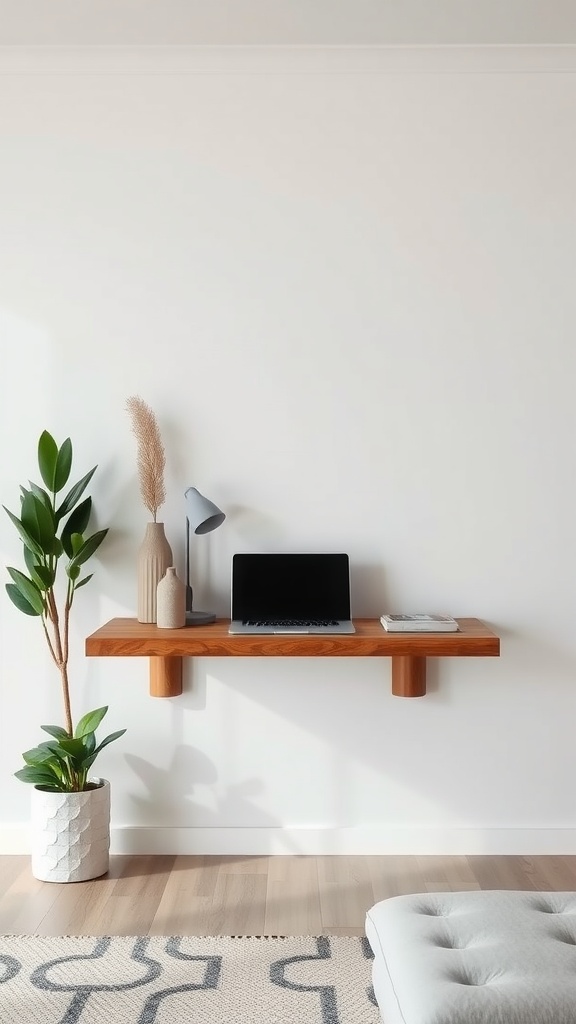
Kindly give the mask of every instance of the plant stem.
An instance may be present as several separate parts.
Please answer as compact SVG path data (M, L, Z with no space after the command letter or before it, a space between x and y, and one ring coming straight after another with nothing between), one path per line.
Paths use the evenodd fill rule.
M66 600L64 608L64 620L63 643L63 661L67 666L69 658L69 625L70 611L72 604L74 590L71 583L69 581L67 591Z
M65 720L65 728L71 737L73 734L73 728L71 712L67 666L66 662L61 662L59 666L60 670L62 687L62 693L64 706Z
M49 649L51 655L57 666L58 664L58 660L56 656L50 635L48 631L46 620L45 616L43 614L42 619L42 623L46 639Z
M71 710L68 674L68 634L70 603L67 598L64 611L64 623L63 636L61 633L60 622L53 589L47 593L48 604L53 631L53 645L46 629L46 634L49 646L60 672L65 719L65 728L71 737L73 734L73 728Z

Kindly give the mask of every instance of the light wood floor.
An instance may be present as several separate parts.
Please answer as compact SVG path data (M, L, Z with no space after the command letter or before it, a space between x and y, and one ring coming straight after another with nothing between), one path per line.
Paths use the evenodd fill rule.
M256 857L228 856L113 856L109 874L95 881L62 885L38 882L31 875L28 857L0 857L0 934L89 935L125 934L194 935L324 934L345 935L363 934L365 913L374 903L390 896L414 892L486 889L576 891L576 856L541 857L293 856Z

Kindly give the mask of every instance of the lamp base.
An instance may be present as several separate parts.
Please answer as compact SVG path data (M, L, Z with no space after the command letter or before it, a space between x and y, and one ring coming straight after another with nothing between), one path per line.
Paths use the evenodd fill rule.
M188 611L186 614L186 626L196 626L208 624L216 621L216 613L211 613L199 611Z

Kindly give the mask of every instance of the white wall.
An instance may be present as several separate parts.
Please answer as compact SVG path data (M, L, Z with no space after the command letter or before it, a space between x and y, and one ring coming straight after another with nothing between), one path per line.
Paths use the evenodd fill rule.
M251 0L155 0L69 0L0 0L0 45L72 45L93 44L156 45L160 44L191 45L387 45L486 44L561 44L576 40L576 11L572 0L486 0L464 3L460 0L405 0L383 3L366 0L292 0L287 3Z
M0 81L0 413L1 419L0 500L15 509L19 484L36 473L36 439L43 428L75 442L77 476L99 463L92 487L97 525L112 527L89 586L78 595L72 668L75 714L109 702L108 726L129 731L101 757L99 768L113 782L114 849L213 851L575 852L576 848L576 632L575 449L576 81L572 72L538 71L538 54L512 50L498 55L501 71L488 72L493 54L406 54L399 70L389 54L356 53L348 66L327 51L262 58L248 52L200 66L190 59L133 55L66 67L57 53L18 69L7 63ZM352 559L354 612L374 616L386 609L441 610L480 617L503 636L501 659L446 659L429 665L429 695L417 701L392 698L387 660L200 660L187 663L184 696L164 701L149 698L146 660L83 658L83 637L114 615L135 614L136 553L148 519L137 492L135 445L123 403L136 392L156 410L167 451L166 529L182 568L183 489L194 483L229 513L225 526L195 546L199 604L228 612L230 556L235 550L349 550ZM0 601L0 851L25 849L29 792L11 776L42 722L61 720L58 683L44 647L39 621L20 616L5 596ZM19 565L20 546L6 517L0 519L0 561Z

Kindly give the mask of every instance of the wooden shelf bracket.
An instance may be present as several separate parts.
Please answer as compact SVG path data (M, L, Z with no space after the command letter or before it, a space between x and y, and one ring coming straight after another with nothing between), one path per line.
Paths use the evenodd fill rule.
M183 659L179 657L150 656L149 660L150 664L150 695L159 698L173 697L181 695L183 691Z

